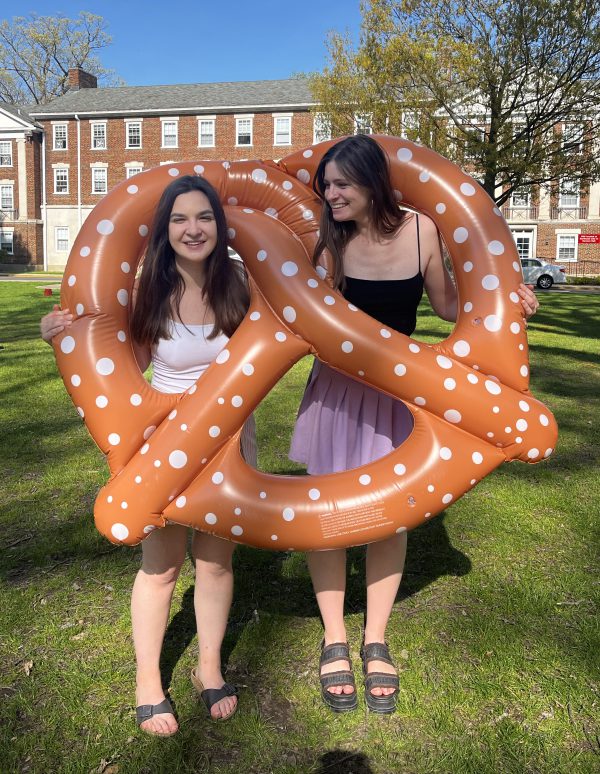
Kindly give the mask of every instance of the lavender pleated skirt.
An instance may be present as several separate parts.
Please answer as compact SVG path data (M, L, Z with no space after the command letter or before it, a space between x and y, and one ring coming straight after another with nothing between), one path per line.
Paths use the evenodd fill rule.
M316 359L300 406L291 442L289 456L291 460L304 464L309 474L322 474L338 472L358 467L380 458L399 446L411 433L413 426L412 414L402 402L334 370Z

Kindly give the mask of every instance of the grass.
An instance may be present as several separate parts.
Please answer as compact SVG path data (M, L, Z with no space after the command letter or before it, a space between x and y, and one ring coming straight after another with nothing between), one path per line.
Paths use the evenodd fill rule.
M321 628L303 555L240 548L236 553L236 593L224 650L231 679L242 687L240 711L229 724L210 724L193 696L188 676L196 651L192 598L193 570L187 563L179 579L161 665L179 714L181 733L169 740L155 740L136 731L132 706L134 678L129 616L129 594L140 550L112 546L94 530L91 514L95 493L106 477L104 462L74 410L57 375L51 351L38 337L38 319L54 303L36 285L0 283L0 389L2 397L0 514L0 772L94 772L112 774L168 772L361 774L585 774L599 771L598 502L600 295L541 293L541 309L529 328L534 394L552 407L562 432L556 454L541 465L504 465L438 518L410 533L406 572L389 629L389 641L402 673L398 713L387 718L366 714L362 695L358 711L340 717L329 714L320 702L315 674ZM276 472L300 472L286 457L291 425L309 365L303 360L258 408L260 467ZM364 602L364 557L361 548L349 551L347 608L350 641L356 664ZM448 329L425 306L417 336L428 341L440 340Z

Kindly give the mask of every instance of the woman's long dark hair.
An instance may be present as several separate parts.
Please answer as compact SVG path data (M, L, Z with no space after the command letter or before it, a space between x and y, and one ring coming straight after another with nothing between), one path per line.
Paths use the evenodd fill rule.
M325 169L328 162L335 161L341 172L353 183L364 188L369 192L371 201L371 220L375 231L382 236L394 234L403 222L407 212L399 209L391 183L387 157L375 140L365 135L358 135L345 138L330 148L321 159L314 178L313 187L318 196L323 200L323 204L320 222L320 232L313 256L313 262L315 266L326 249L331 256L334 287L343 289L344 281L343 255L348 242L357 233L355 221L337 222L332 218L331 209L325 200Z
M169 222L175 200L179 195L195 191L202 193L207 197L215 217L217 229L217 242L213 252L205 259L203 294L215 316L215 326L209 338L214 338L220 333L231 336L243 318L249 306L249 294L241 264L229 258L227 246L227 225L224 212L217 192L207 181L200 177L189 175L177 179L167 186L160 199L155 214L138 284L136 300L131 320L131 332L135 341L139 344L152 346L159 338L170 338L169 321L175 316L180 319L179 307L184 289L184 281L177 269L174 251L169 242Z

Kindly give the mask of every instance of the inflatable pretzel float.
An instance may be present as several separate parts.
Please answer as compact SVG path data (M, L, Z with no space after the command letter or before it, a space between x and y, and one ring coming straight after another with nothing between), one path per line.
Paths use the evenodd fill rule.
M403 202L434 219L451 256L459 297L459 316L452 334L444 341L431 346L386 328L348 303L308 260L315 242L320 204L310 186L318 164L331 140L292 155L279 162L187 162L154 168L120 184L94 208L79 233L68 262L61 293L61 304L76 313L71 327L52 342L65 385L98 446L107 456L112 475L95 500L95 518L98 529L111 541L134 545L154 530L174 521L248 545L277 549L328 549L367 543L413 527L444 509L505 460L539 461L552 453L558 431L552 414L528 392L529 373L526 334L517 288L522 276L514 241L501 213L480 186L457 167L430 150L399 138L376 136L389 158L393 184ZM231 245L243 258L252 286L250 310L229 342L194 387L176 396L154 391L137 368L129 336L128 315L134 277L158 200L166 184L184 173L204 175L218 191L225 206ZM414 428L408 439L389 455L364 467L336 474L317 476L278 476L261 473L242 460L238 438L244 421L286 371L303 356L312 353L331 366L405 402L414 417Z

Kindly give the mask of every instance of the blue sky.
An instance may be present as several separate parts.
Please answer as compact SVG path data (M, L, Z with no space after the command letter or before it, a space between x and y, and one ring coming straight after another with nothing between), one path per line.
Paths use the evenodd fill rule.
M360 24L360 0L298 0L289 4L278 0L251 1L225 0L198 0L194 2L167 0L162 3L137 0L89 0L84 4L67 0L4 0L1 20L31 14L76 17L83 8L106 18L113 43L101 55L102 65L113 69L130 85L140 85L273 79L286 78L298 73L320 70L326 62L325 40L328 31L348 32L357 41Z

